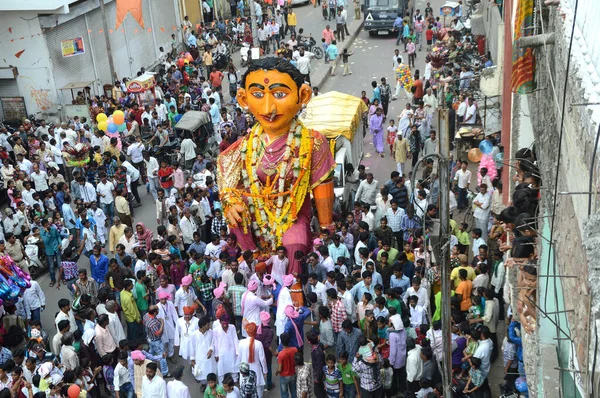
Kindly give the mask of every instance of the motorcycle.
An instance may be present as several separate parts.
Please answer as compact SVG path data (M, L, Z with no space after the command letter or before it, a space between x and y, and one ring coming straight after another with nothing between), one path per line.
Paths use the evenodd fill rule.
M317 45L316 40L312 37L312 33L309 37L303 37L301 41L299 41L299 45L303 46L306 50L313 53L316 59L322 59L324 55L323 49L319 46Z
M37 278L40 275L47 269L47 262L39 256L43 253L42 248L42 244L41 240L31 235L27 240L24 248L28 258L29 273L33 279Z

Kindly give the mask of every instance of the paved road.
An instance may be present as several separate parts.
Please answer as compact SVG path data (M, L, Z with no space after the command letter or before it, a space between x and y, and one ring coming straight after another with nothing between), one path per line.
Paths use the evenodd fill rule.
M395 37L387 36L369 37L367 33L363 31L358 36L353 47L355 54L351 59L351 68L354 73L350 76L341 76L341 68L338 74L330 78L322 88L323 92L335 90L359 96L362 90L367 91L367 95L371 96L370 81L386 77L390 83L394 82L394 76L392 68L392 57L395 47ZM63 286L60 290L48 287L49 281L48 273L37 279L46 295L47 308L42 314L42 323L51 338L54 334L54 315L58 310L56 302L61 298L70 298L67 289ZM296 7L298 21L298 28L304 28L305 34L312 33L316 40L320 43L321 32L328 22L322 18L321 9L310 4ZM382 182L386 181L389 177L389 172L394 169L393 161L388 155L383 159L377 156L373 156L374 152L371 142L371 138L368 134L365 141L365 158L362 163L375 174L375 178ZM144 222L146 226L155 230L156 222L152 197L140 188L143 207L135 209L136 215L135 220ZM389 118L395 119L406 102L406 98L401 96L398 100L390 103ZM192 389L195 385L194 380L189 371L184 374L183 381ZM279 396L278 383L278 377L272 376L276 387L272 392L265 394L269 396ZM417 58L417 68L424 69L424 52L420 52ZM89 269L89 261L85 258L79 261L81 266ZM233 55L235 64L239 67L240 61L239 52ZM433 0L434 11L441 4L442 0ZM416 8L424 9L424 2L417 1ZM318 67L321 61L314 61L313 68ZM349 18L354 18L351 8L348 13ZM305 357L310 358L308 349L305 349ZM178 364L184 364L184 360L180 360ZM169 367L173 368L173 364L169 363Z

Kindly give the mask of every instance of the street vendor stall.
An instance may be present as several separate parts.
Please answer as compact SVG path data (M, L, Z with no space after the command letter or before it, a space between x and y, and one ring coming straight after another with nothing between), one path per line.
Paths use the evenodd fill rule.
M148 105L153 105L156 97L155 93L156 81L155 76L149 73L145 73L140 76L127 82L127 91L136 95L137 101L141 106Z
M334 172L334 188L336 199L347 205L351 192L351 188L345 184L346 175L346 165L351 164L356 171L363 156L363 140L364 134L363 115L367 113L368 109L363 100L357 97L334 91L332 91L312 98L300 119L306 127L319 131L328 139L336 164Z

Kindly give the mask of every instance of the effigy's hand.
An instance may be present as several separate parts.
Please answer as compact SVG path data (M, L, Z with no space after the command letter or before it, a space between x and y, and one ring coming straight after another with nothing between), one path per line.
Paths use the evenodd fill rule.
M227 212L227 218L230 225L230 226L235 228L238 227L238 223L242 223L242 215L244 212L244 206L241 204L235 204L231 206L230 206Z

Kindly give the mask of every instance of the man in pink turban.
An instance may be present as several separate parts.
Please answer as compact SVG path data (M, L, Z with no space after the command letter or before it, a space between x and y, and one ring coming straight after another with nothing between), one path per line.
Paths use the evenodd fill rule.
M192 276L187 274L182 280L182 284L175 294L174 306L177 310L179 317L184 316L184 307L191 306L195 304L200 307L206 312L206 309L198 299L194 290L189 287L192 283Z
M271 294L266 300L258 297L256 293L258 289L259 282L254 279L251 279L248 285L248 290L242 296L242 300L241 304L244 329L242 331L243 336L247 336L245 325L249 323L253 323L257 326L260 322L260 311L268 311L271 304L273 304L273 297Z
M310 316L310 310L305 307L301 307L297 312L293 305L289 305L285 307L284 313L287 318L287 320L283 331L290 336L290 347L296 347L300 351L304 344L303 339L303 332L304 322L307 317ZM283 347L280 343L277 351L282 351Z
M275 323L276 333L278 337L283 333L285 325L287 318L284 312L286 307L294 304L291 297L290 286L293 285L295 279L292 274L288 274L283 277L283 285L279 292L278 297L277 304L276 319Z

